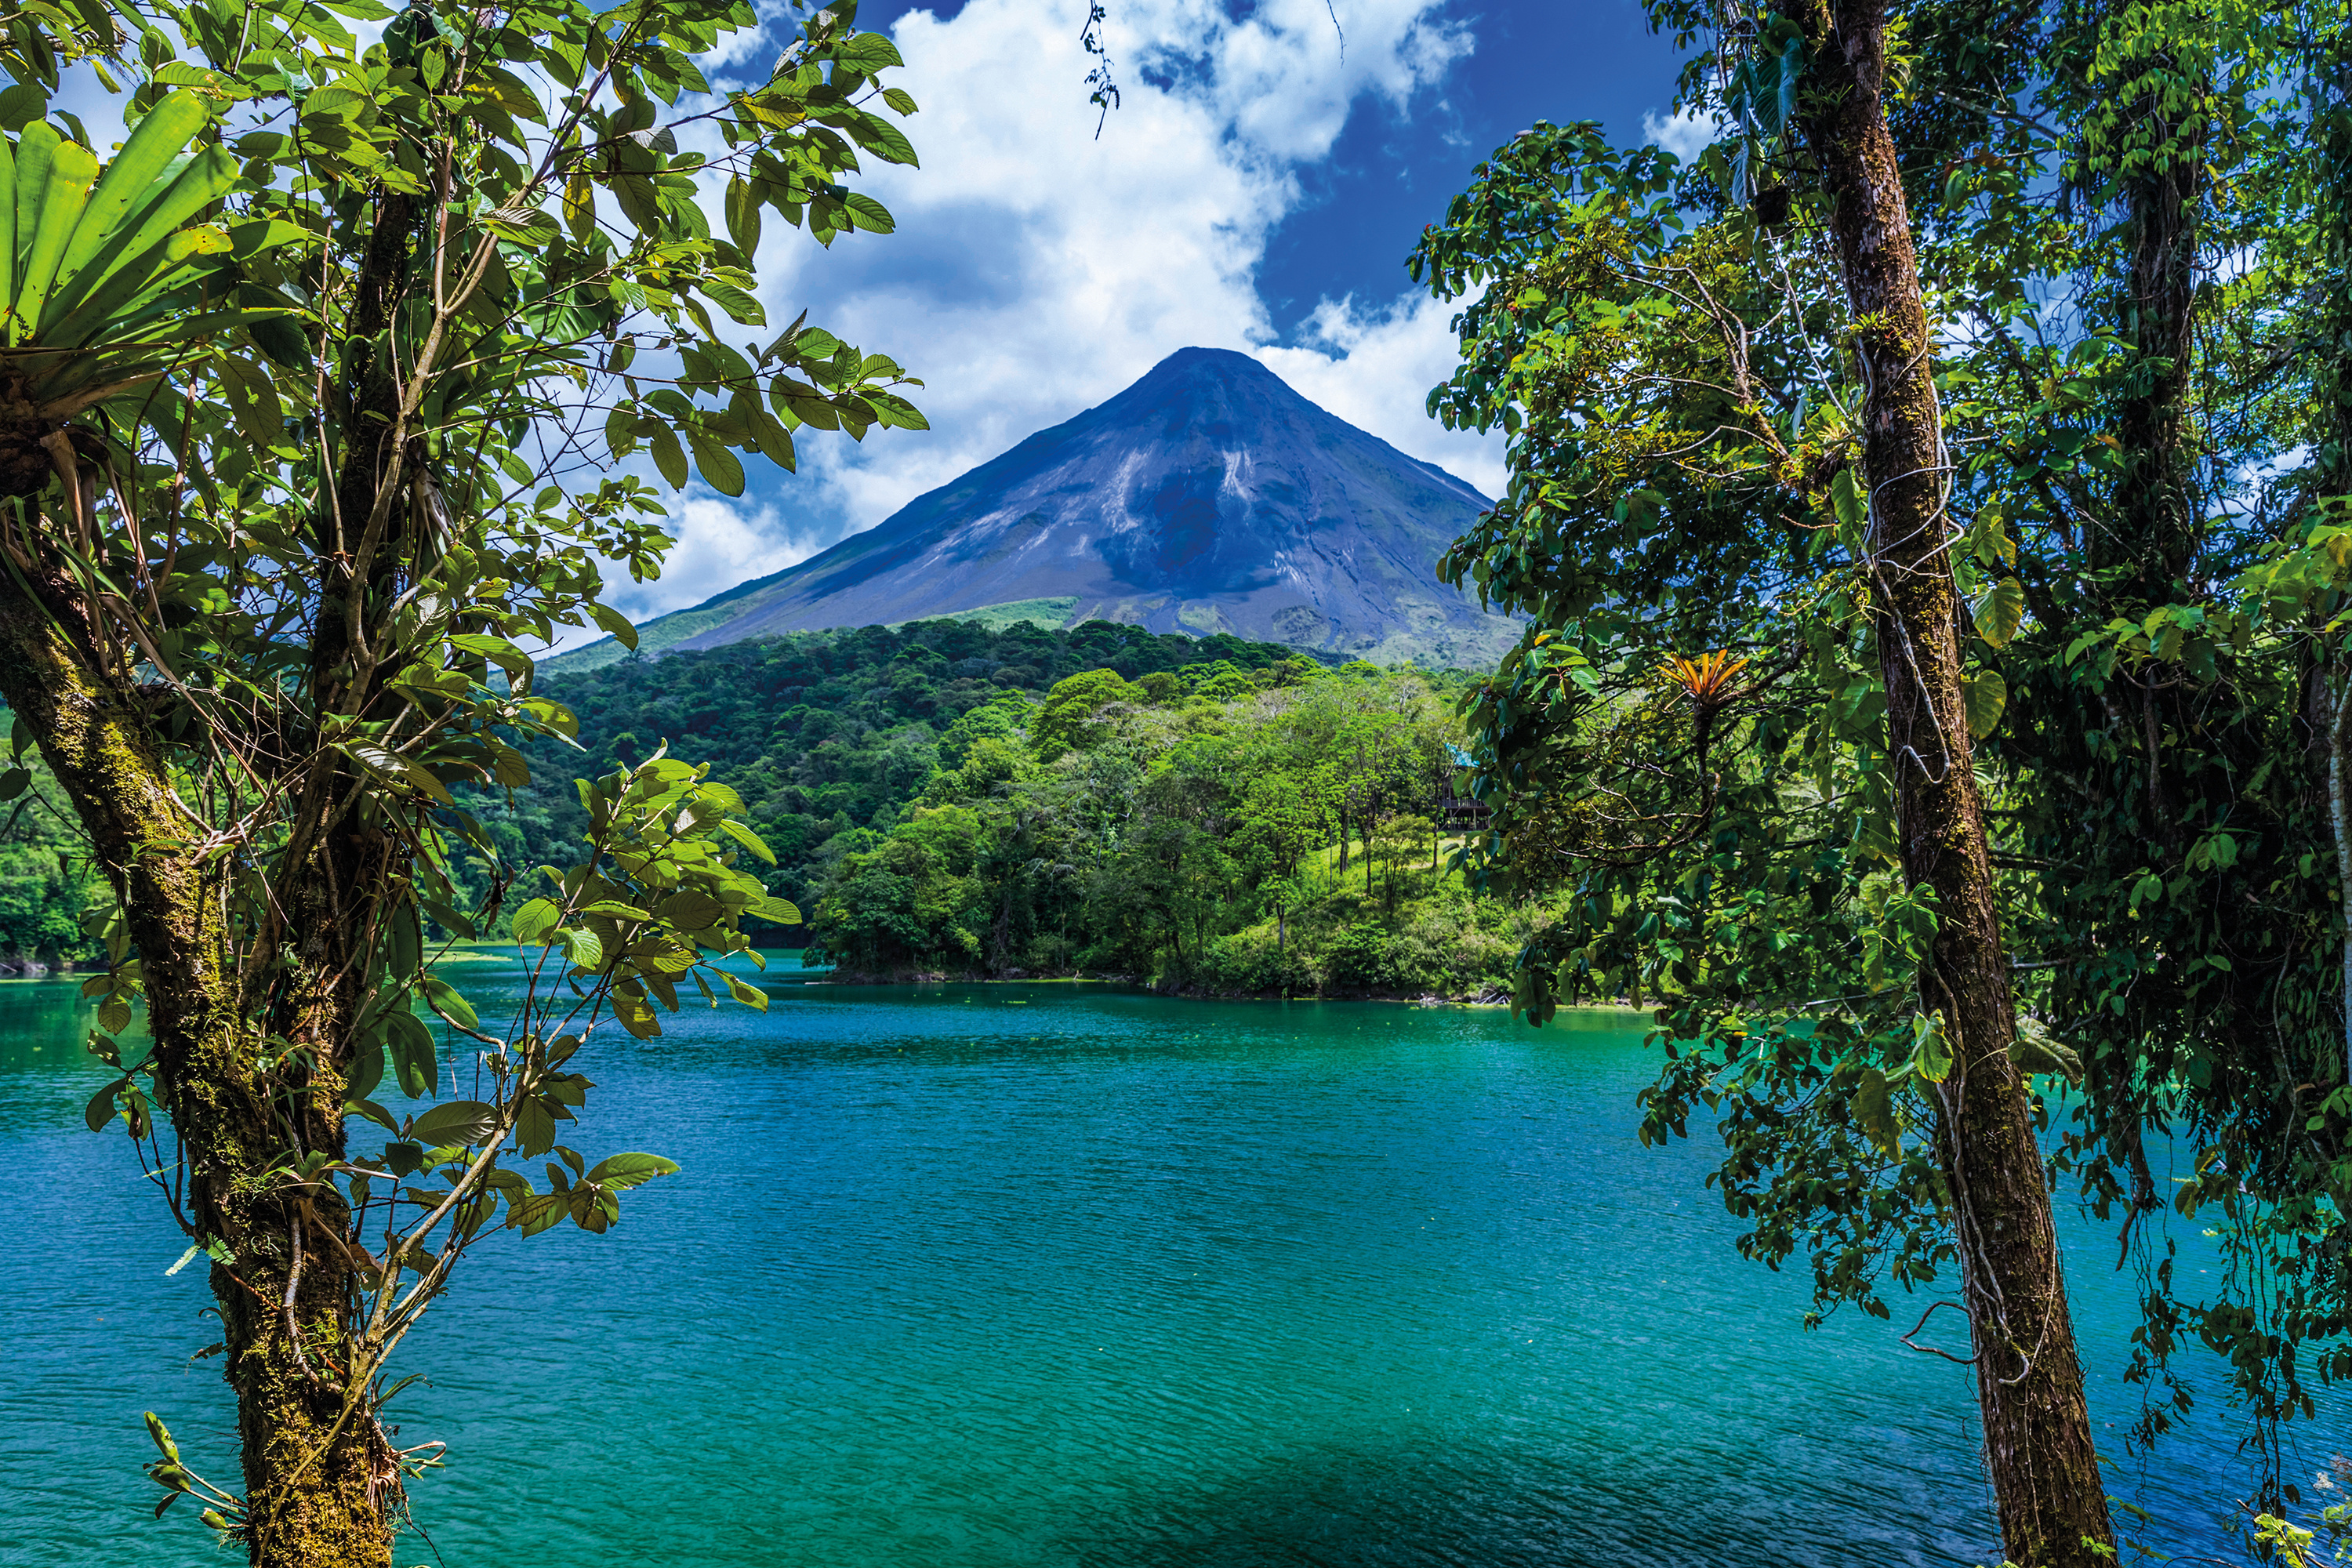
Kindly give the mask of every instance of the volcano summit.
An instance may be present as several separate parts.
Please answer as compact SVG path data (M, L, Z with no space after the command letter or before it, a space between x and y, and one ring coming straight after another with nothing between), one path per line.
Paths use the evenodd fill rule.
M1386 662L1489 665L1516 638L1517 626L1435 577L1435 560L1488 504L1474 489L1313 405L1255 360L1226 350L1180 350L1119 395L917 499L886 521L799 564L646 624L646 649L699 648L790 631L961 616L1064 626L1097 618L1197 636L1221 632ZM619 650L600 643L564 662L602 663Z

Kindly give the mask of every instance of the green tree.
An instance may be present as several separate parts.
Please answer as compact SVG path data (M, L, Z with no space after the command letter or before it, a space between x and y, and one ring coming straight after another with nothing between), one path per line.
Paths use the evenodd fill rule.
M1438 398L1448 416L1511 433L1513 489L1452 566L1537 621L1480 702L1479 787L1497 811L1489 886L1577 889L1569 919L1525 955L1522 996L1540 1015L1561 968L1660 990L1672 1053L1647 1103L1647 1135L1675 1134L1701 1104L1720 1110L1724 1191L1766 1259L1810 1250L1824 1306L1960 1271L1980 1370L2039 1346L2038 1373L1983 1392L2011 1555L2063 1561L2074 1531L2097 1536L2086 1438L2049 1449L2003 1436L1990 1406L2048 1384L2050 1418L2074 1428L2057 1337L1987 1321L1981 1276L2003 1273L1967 1212L1986 1190L1967 1167L2007 1141L2000 1227L2039 1235L2020 1117L2059 1121L2059 1156L2102 1214L2120 1202L2127 1256L2162 1211L2140 1145L2168 1130L2198 1150L2180 1212L2211 1206L2246 1279L2198 1300L2158 1250L2132 1376L2154 1379L2185 1332L2221 1349L2260 1422L2310 1404L2299 1379L2349 1369L2344 1333L2345 1029L2337 891L2314 874L2326 828L2330 620L2343 604L2320 420L2330 288L2320 247L2341 181L2324 165L2338 89L2306 74L2303 46L2343 33L2335 7L2271 13L2055 5L2016 14L2003 46L1950 11L1900 7L1899 52L1876 58L1878 18L1835 9L1843 58L1821 48L1822 15L1790 7L1724 30L1696 73L1727 109L1727 135L1691 168L1545 127L1497 155L1419 258L1442 292L1465 294L1463 370ZM1840 143L1876 96L1888 115L1878 174L1839 174ZM2190 250L2264 256L2265 267L2184 291ZM1919 252L1917 310L1891 274L1856 293L1864 260L1898 270L1904 229ZM2077 1078L2081 1092L2035 1100L1985 1042L2025 1073ZM1991 1140L1956 1087L1994 1089L2009 1130ZM2071 1500L2039 1501L2017 1456L2045 1457ZM1713 26L1710 7L1654 6L1678 30ZM1927 873L1958 853L1964 887ZM1917 792L1941 778L1948 813Z
M626 622L599 603L598 556L648 576L666 545L656 492L619 465L644 452L667 479L741 493L744 451L792 466L794 430L919 426L896 366L801 321L748 349L729 337L766 324L751 268L765 214L824 242L891 226L880 205L846 187L864 156L910 163L892 46L837 6L801 26L769 81L715 92L693 59L756 17L738 0L638 0L604 12L565 0L488 9L161 2L28 51L33 103L0 158L0 279L12 351L0 396L0 678L20 755L36 750L56 778L104 883L96 1055L117 1071L89 1120L126 1129L210 1270L242 1440L241 1485L193 1476L159 1421L153 1479L259 1564L383 1568L419 1453L396 1450L379 1420L392 1356L472 1247L501 1230L606 1229L625 1190L674 1167L648 1153L587 1158L557 1140L589 1090L587 1042L657 1032L682 984L763 1005L761 993L707 961L744 948L744 918L793 919L746 864L767 857L735 792L660 752L581 787L582 834L554 879L526 882L468 804L530 779L522 742L572 732L573 716L537 692L528 647L591 619L627 639ZM464 936L505 921L538 956L529 994L495 1028L431 969L430 930ZM94 49L119 80L126 139L109 160L72 116L42 117L42 59ZM396 1114L372 1098L387 1077L413 1097L434 1093L436 1041L416 1006L479 1059L488 1096ZM141 999L154 1039L142 1056L120 1038ZM382 42L362 47L343 18L385 22ZM509 1162L554 1153L543 1188ZM719 231L703 216L704 189L725 196Z
M1096 669L1069 677L1055 685L1028 723L1030 743L1041 761L1051 763L1071 750L1087 750L1109 732L1098 717L1104 709L1114 704L1141 704L1149 700L1145 691L1109 669Z

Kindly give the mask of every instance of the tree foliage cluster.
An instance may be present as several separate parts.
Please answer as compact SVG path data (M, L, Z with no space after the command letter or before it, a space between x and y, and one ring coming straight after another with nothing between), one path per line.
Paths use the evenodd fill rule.
M1643 1103L1652 1138L1711 1114L1725 1143L1717 1182L1763 1260L1808 1259L1822 1309L1961 1285L1988 1413L2046 1382L2049 1432L2081 1401L2051 1251L2038 1330L2004 1307L1969 1162L1989 1148L1981 1110L2024 1103L2054 1148L2051 1169L2113 1225L2146 1309L2127 1373L2148 1391L2137 1437L2153 1439L2186 1397L2175 1348L2208 1344L2252 1414L2271 1498L2292 1498L2273 1429L2352 1372L2352 939L2345 920L2352 881L2352 28L2342 7L2083 4L1726 6L1657 0L1652 20L1700 47L1684 87L1725 129L1696 161L1610 146L1594 127L1538 125L1494 155L1412 258L1416 276L1460 305L1461 366L1430 403L1446 423L1507 432L1511 484L1446 570L1532 622L1472 712L1479 791L1496 814L1478 873L1494 889L1565 896L1564 917L1524 952L1517 999L1538 1020L1569 978L1654 989L1667 1062ZM1988 1441L2017 1561L2094 1562L2111 1540L2095 1472ZM2183 1272L2166 1215L2218 1234L2229 1268ZM2184 1181L2162 1183L2149 1152L2169 1138ZM2031 1230L2032 1179L2012 1213Z
M506 864L533 865L572 855L586 825L575 791L557 781L575 757L593 768L630 767L665 745L703 762L745 801L746 816L777 857L761 874L772 893L803 905L859 829L887 829L924 790L957 736L988 722L975 710L1021 709L1071 676L1099 669L1120 680L1173 681L1184 691L1246 691L1264 672L1282 668L1294 679L1310 665L1293 648L1222 636L1201 639L1099 621L1060 631L1023 623L997 631L969 621L945 620L795 634L567 672L558 660L537 689L564 704L578 724L576 738L544 738L530 747L535 782L511 790L475 790L468 802ZM480 880L488 862L468 872Z
M16 784L59 804L93 880L26 913L37 929L74 904L100 957L88 1053L109 1070L87 1118L136 1149L149 1192L208 1272L241 1445L238 1478L199 1478L158 1419L152 1480L256 1564L388 1568L410 1480L436 1462L436 1446L400 1447L379 1413L404 1385L390 1360L478 1246L551 1228L607 1229L626 1191L673 1168L658 1155L574 1148L599 1045L654 1034L688 996L761 1005L745 926L797 918L759 879L773 858L731 787L656 747L575 785L580 831L546 863L515 863L458 795L530 784L533 744L577 728L523 652L587 624L634 636L600 597L604 570L654 574L671 541L646 474L741 493L749 460L792 469L799 440L922 427L899 365L763 303L757 257L790 230L845 258L893 229L888 211L854 185L874 163L915 163L895 46L856 26L854 4L762 16L742 0L522 0L506 5L79 0L14 12L1 30L0 416L0 677ZM524 995L487 1015L432 966L441 939L504 930L534 956ZM720 84L704 72L751 28L778 51Z
M1165 989L1236 994L1472 994L1504 982L1531 921L1525 910L1467 891L1451 865L1444 816L1459 731L1452 700L1422 674L1352 664L1333 671L1292 659L1249 677L1223 672L1194 685L1156 673L1133 682L1108 669L1063 679L1038 702L1003 698L970 711L942 737L937 769L893 822L848 834L808 900L819 955L851 973L1113 974L1150 979Z

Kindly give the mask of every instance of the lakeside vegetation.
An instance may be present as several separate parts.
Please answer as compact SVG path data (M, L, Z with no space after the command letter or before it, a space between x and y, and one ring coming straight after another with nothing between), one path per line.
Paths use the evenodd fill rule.
M795 635L551 676L539 689L573 710L590 768L634 766L666 743L707 763L777 858L765 884L806 914L807 960L870 977L1115 974L1191 993L1465 995L1508 986L1515 956L1538 923L1530 908L1474 894L1452 863L1465 823L1444 821L1462 731L1455 711L1467 676L1326 664L1278 645L1165 635L1099 621L1064 631L956 620ZM571 790L540 783L467 800L511 865L550 862L574 849L588 816ZM535 781L562 776L556 743L533 748Z

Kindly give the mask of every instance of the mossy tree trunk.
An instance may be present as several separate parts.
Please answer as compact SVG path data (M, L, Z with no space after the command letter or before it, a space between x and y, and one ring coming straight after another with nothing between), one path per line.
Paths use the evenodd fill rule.
M1940 923L1932 956L1920 973L1923 1008L1941 1014L1957 1065L1936 1091L1937 1150L1949 1193L1990 1466L2008 1556L2021 1568L2087 1568L2112 1561L2113 1532L2084 1395L2049 1195L2026 1084L2009 1053L2017 1023L1962 691L1958 597L1948 547L1948 468L1934 379L1935 348L1917 272L1904 189L1885 103L1885 16L1874 0L1790 4L1786 12L1814 45L1801 129L1832 205L1831 231L1853 313L1862 383L1863 461L1871 504L1869 563L1879 656L1887 694L1889 757L1898 781L1898 837L1907 881L1936 892Z
M342 1206L331 1185L300 1190L271 1176L291 1150L342 1152L341 1084L332 1041L313 1037L318 1067L272 1079L262 1065L274 1047L251 1015L221 909L226 858L205 852L152 738L148 697L120 664L104 660L71 581L46 558L38 535L9 539L12 571L0 577L0 691L70 798L122 907L145 986L161 1107L185 1150L187 1180L179 1215L192 1234L217 1246L210 1279L223 1321L223 1373L236 1394L251 1562L277 1568L386 1568L392 1551L386 1512L394 1480L375 1423L340 1380L351 1325Z

